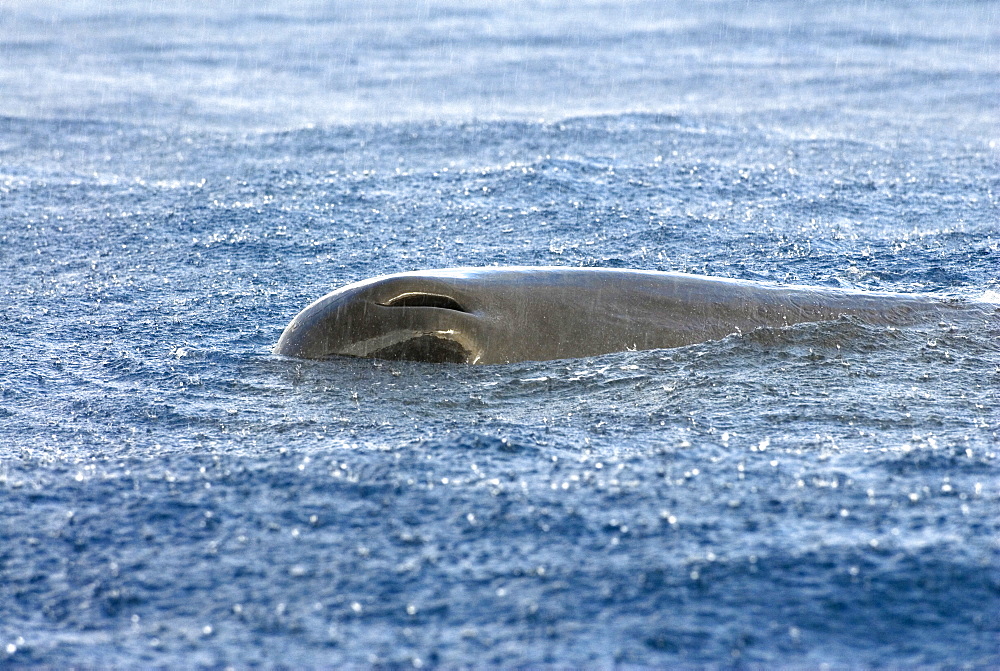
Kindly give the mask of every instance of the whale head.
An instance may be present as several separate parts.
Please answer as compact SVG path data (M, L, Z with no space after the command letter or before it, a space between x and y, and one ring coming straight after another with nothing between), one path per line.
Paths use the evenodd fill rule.
M301 311L284 330L272 352L278 355L311 359L345 356L443 363L498 364L591 356L611 352L686 344L691 341L685 332L675 339L674 329L664 328L664 320L670 321L673 308L662 303L664 290L679 280L670 274L606 269L551 267L485 267L417 271L380 277L348 285L324 296Z
M476 311L476 301L455 282L453 277L409 273L378 278L346 286L325 296L302 310L286 327L273 350L274 354L301 358L320 359L332 356L345 356L444 363L479 363L484 353L482 318Z

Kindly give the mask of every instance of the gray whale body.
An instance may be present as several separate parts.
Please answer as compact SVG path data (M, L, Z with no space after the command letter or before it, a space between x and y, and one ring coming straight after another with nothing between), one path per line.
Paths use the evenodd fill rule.
M815 287L789 286L670 272L566 267L487 267L419 271L379 277L349 285L324 296L301 311L285 329L273 350L276 355L313 359L338 355L414 361L489 364L582 357L619 351L669 348L699 343L758 328L824 321L850 316L872 324L903 325L935 320L975 304L958 301L944 301L925 295L864 292Z

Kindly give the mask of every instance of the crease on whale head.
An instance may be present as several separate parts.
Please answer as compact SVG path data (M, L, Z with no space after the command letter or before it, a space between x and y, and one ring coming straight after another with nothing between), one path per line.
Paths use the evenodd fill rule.
M465 308L456 300L450 296L439 294L415 291L405 292L379 304L385 307L430 307L468 313L470 311Z
M275 354L303 358L318 359L341 356L440 363L475 363L478 358L467 324L473 313L446 287L436 286L427 290L413 284L425 284L420 278L388 277L347 286L320 299L300 312L285 329L274 349Z

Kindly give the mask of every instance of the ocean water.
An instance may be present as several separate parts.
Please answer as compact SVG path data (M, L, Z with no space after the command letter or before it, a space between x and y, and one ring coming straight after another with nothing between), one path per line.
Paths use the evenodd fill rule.
M685 348L485 367L360 360L294 361L269 354L283 327L308 302L345 283L391 272L462 265L561 265L676 270L743 279L933 294L969 300L1000 290L1000 9L992 2L791 2L693 1L265 3L5 2L0 11L0 665L65 667L610 666L1000 666L1000 318L893 328L848 320L758 331Z

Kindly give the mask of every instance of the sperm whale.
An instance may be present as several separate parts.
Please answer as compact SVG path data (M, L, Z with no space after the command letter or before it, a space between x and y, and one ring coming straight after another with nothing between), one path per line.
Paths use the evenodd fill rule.
M871 324L902 325L939 320L976 304L957 300L942 300L929 295L855 291L820 287L794 286L658 271L561 267L487 267L416 271L373 278L339 288L304 308L285 328L273 350L276 355L314 359L336 355L433 362L492 364L583 357L618 351L677 347L717 339L759 328L825 321L850 316Z

